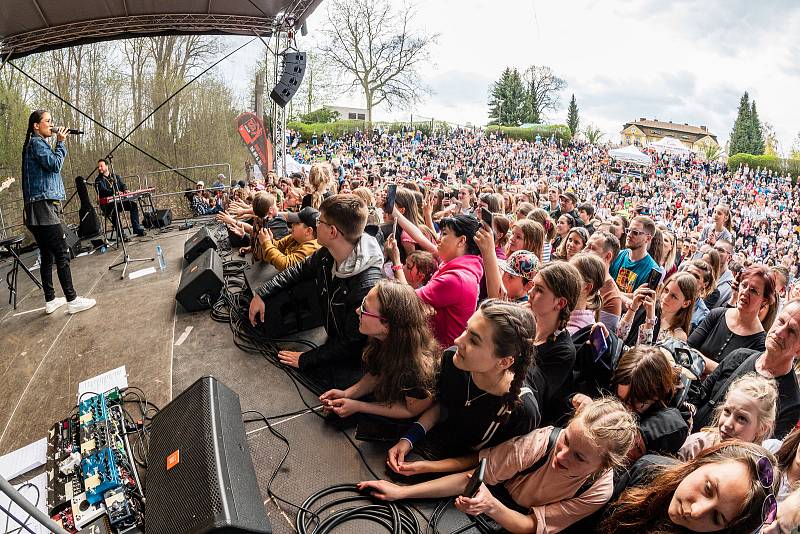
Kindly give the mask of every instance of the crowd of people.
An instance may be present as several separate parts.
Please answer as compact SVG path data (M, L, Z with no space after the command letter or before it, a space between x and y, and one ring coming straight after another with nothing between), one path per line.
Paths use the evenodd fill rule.
M602 146L512 140L476 131L456 130L441 134L367 132L336 140L325 136L307 147L295 145L312 164L309 173L242 184L216 215L245 254L273 265L279 273L254 289L248 317L257 326L274 296L305 282L315 286L328 339L308 352L280 351L279 360L316 381L326 416L380 428L392 445L386 453L391 480L362 481L360 488L383 500L454 497L456 508L512 532L789 532L800 525L800 393L797 358L800 351L800 286L797 282L800 217L797 188L789 178L746 167L731 173L723 164L654 154L652 167L638 168L615 163ZM473 494L464 491L478 462L485 462L483 481Z

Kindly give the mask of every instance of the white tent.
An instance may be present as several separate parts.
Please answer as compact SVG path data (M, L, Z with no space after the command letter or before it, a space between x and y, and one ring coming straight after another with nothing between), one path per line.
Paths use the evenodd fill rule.
M687 155L692 151L687 148L678 140L672 137L665 137L660 140L649 145L652 148L659 152L666 152L670 154Z
M646 166L653 164L651 158L647 155L641 152L638 148L633 145L629 145L624 147L613 149L609 151L609 156L618 161L636 164Z
M311 170L311 165L303 164L298 162L290 155L286 161L286 172L287 176L295 172L300 173L307 173ZM274 167L280 176L283 171L283 161L279 158L276 162Z

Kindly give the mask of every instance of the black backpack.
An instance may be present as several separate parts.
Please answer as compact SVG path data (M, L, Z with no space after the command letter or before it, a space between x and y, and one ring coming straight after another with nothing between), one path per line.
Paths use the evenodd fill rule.
M576 358L573 370L573 381L576 393L582 393L591 397L596 397L599 392L610 388L612 376L623 350L623 343L615 334L610 332L606 340L608 348L603 354L597 355L590 341L591 324L575 332L571 337L576 349Z

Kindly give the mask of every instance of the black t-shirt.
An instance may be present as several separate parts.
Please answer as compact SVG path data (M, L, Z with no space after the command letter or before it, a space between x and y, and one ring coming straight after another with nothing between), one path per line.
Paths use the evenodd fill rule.
M710 424L713 417L714 408L723 402L726 391L722 391L734 375L738 377L751 372L755 372L755 363L763 352L746 349L739 349L730 353L726 359L701 383L698 394L693 394L690 399L698 409L694 419L694 428L701 428ZM775 378L778 389L778 400L777 413L773 438L782 439L797 424L800 417L800 389L795 371L792 369L789 373Z
M726 308L716 308L711 310L704 320L692 331L688 338L688 344L692 347L698 349L707 357L717 362L721 362L735 350L744 348L760 351L765 350L766 332L761 332L746 336L742 336L735 334L729 330L725 318Z
M541 410L544 425L553 424L563 418L570 410L567 398L573 391L572 374L576 358L576 350L568 330L563 330L554 340L550 340L536 347L536 354L533 365L529 368L527 376Z
M476 450L495 445L513 437L528 433L540 425L541 417L536 399L530 392L530 388L524 388L519 402L509 412L502 398L483 391L472 381L470 373L457 368L453 362L455 348L451 347L443 353L438 384L438 401L442 410L443 419L440 431L446 429L447 441L466 449ZM469 406L465 406L469 400Z

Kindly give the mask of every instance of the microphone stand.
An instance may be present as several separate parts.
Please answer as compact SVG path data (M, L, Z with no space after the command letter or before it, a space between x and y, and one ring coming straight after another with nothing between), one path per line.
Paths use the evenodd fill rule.
M120 279L124 279L129 263L149 261L154 261L155 257L145 258L131 258L127 252L124 236L120 219L120 210L119 203L122 199L118 199L120 193L116 176L113 169L113 156L109 155L109 172L112 183L113 194L115 198L114 203L115 221L118 234L118 238L123 250L123 260L108 267L110 270L124 264Z

